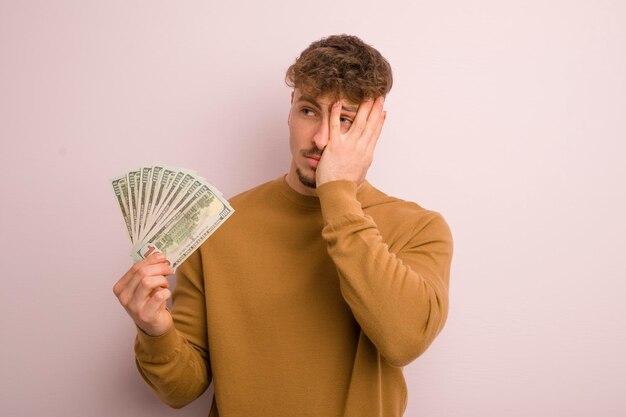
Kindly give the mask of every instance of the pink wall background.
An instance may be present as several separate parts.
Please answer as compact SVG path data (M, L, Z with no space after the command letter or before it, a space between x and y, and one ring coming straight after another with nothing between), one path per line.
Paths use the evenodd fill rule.
M409 388L408 416L451 417L522 416L618 417L626 415L626 306L626 238L626 3L621 0L576 1L554 0L461 0L397 2L343 1L288 2L130 1L0 1L0 191L0 252L3 281L0 297L0 414L7 416L205 416L209 408L210 392L182 411L171 411L149 392L134 368L132 345L134 328L112 293L112 285L130 265L124 228L108 179L142 163L159 162L195 169L229 196L286 172L289 160L286 122L290 90L283 84L283 72L302 49L314 40L331 33L355 33L381 50L395 68L395 86L387 100L388 120L368 179L387 192L443 212L453 231L455 242L449 324L430 350L405 370Z

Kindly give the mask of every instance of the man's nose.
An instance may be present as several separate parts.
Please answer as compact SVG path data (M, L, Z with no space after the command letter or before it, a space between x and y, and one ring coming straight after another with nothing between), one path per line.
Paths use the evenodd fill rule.
M314 135L313 140L317 148L321 150L325 148L328 143L329 137L329 125L327 120L322 120L317 127L317 129Z

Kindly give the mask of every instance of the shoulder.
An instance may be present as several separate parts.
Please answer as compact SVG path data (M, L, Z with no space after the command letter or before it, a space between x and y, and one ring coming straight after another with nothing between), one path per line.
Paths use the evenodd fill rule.
M391 215L395 218L408 218L410 219L435 217L439 215L438 213L427 209L416 203L398 198L387 194L369 184L363 193L363 197L361 202L364 212L369 213L383 213L386 215Z
M433 239L451 241L451 233L448 224L441 213L423 207L415 202L408 201L386 194L372 186L368 192L367 199L363 205L364 212L372 218L383 234L396 237L403 241L411 240L416 238L423 239Z
M277 183L280 178L278 178L264 183L242 192L236 195L229 200L229 203L236 209L249 204L254 204L260 200L264 200L271 197L277 190Z
M273 213L270 202L277 199L271 196L275 193L275 180L272 180L242 192L232 197L228 198L228 202L235 212L202 244L202 254L208 256L210 252L216 250L216 247L225 247L225 245L230 248L234 245L240 244L243 237L256 233L255 230L262 226L264 220L271 216Z

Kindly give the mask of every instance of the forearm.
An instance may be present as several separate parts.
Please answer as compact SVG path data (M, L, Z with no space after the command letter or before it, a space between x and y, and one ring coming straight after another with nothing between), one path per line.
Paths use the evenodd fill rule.
M320 194L325 220L323 235L328 243L328 251L338 270L342 294L364 332L390 364L397 366L406 365L418 356L430 345L445 323L448 306L448 281L452 244L447 226L441 217L433 213L429 222L423 224L421 230L409 231L413 236L401 247L392 252L372 219L364 214L356 197L356 187L346 184L335 184L332 194L323 189Z
M160 336L154 337L148 335L138 328L135 344L136 364L142 377L162 401L174 408L180 408L194 400L204 392L210 383L211 377L207 361L203 358L201 352L181 336L175 328Z
M172 316L174 325L165 334L155 337L149 335L138 328L135 346L136 362L141 375L162 401L175 408L179 408L191 402L205 391L211 381L211 373L206 332L206 319L202 273L202 264L200 254L196 251L178 268L172 299Z

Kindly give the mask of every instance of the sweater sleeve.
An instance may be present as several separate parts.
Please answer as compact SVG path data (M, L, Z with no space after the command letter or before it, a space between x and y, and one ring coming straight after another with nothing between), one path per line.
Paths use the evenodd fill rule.
M452 237L447 224L440 214L428 211L418 219L408 219L409 229L401 247L392 252L372 218L365 215L356 197L357 187L355 183L347 181L332 181L317 188L325 224L322 234L328 245L328 251L337 268L342 294L366 336L371 340L385 360L393 366L403 366L411 362L427 349L444 325L448 309L448 288L452 249Z
M211 381L211 370L209 360L205 309L202 279L202 266L199 249L178 267L172 299L172 313L174 325L169 331L159 337L152 337L138 328L135 344L135 354L137 367L142 377L162 401L174 408L180 408L194 400L206 390Z

